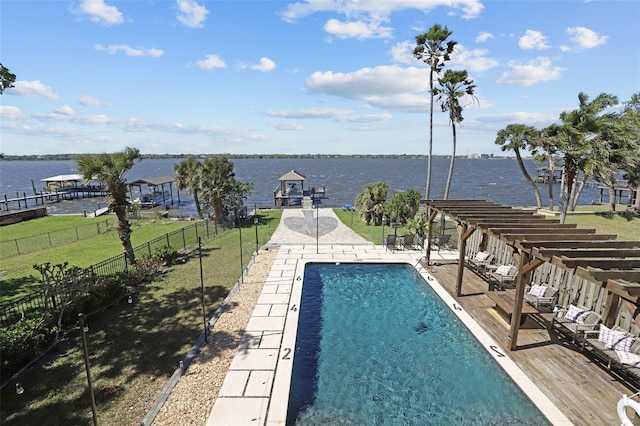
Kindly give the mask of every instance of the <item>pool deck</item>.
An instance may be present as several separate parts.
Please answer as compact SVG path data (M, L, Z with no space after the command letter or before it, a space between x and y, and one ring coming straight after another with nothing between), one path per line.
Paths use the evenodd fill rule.
M364 240L339 221L331 209L305 210L284 210L280 224L266 248L274 249L278 252L233 361L207 421L207 425L285 425L299 303L305 264L309 262L361 262L406 263L413 265L494 358L507 372L554 425L569 425L618 424L615 405L622 394L632 395L636 391L624 385L568 344L563 344L544 322L549 321L542 315L529 319L520 333L518 350L511 352L504 349L504 340L508 330L506 322L496 314L490 299L484 295L487 285L485 280L466 269L463 289L465 296L453 298L458 253L449 251L432 252L432 260L440 265L426 269L418 263L425 253L415 250L397 250L393 252Z

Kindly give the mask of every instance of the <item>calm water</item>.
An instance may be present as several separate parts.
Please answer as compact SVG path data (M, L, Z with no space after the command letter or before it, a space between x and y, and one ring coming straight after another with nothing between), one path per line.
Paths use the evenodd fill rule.
M255 186L252 194L247 201L247 206L273 206L273 190L279 185L278 179L292 168L306 176L305 187L325 185L329 199L325 201L324 206L341 206L347 203L354 203L355 198L365 185L377 181L385 181L389 186L390 192L414 188L424 195L426 178L426 159L402 158L358 159L352 158L323 158L319 159L232 159L237 178L244 181L253 182ZM515 159L457 159L449 198L484 199L511 206L535 206L534 192L524 181ZM64 161L0 161L0 197L6 195L10 198L24 194L33 195L32 181L38 191L45 187L41 179L61 174L78 173L75 161ZM134 166L127 176L128 181L164 175L173 175L173 166L182 160L176 159L144 160ZM433 158L431 198L442 198L449 164L449 159ZM49 213L78 213L95 208L96 200L81 203L61 203L49 207ZM180 191L181 207L187 215L195 212L192 197L185 191ZM580 204L588 204L599 199L599 194L596 188L587 188L581 196ZM526 164L530 174L535 175L536 164L529 159ZM540 191L545 205L547 190L545 185ZM555 186L557 204L559 185ZM106 201L100 200L103 207Z
M331 424L354 425L442 425L446 424L485 425L548 425L544 417L423 280L408 265L312 264L305 268L304 280L292 377L287 424L310 425Z

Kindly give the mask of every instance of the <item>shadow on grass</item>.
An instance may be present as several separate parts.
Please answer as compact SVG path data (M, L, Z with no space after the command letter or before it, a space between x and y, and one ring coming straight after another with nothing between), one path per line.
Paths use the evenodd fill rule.
M32 276L23 277L10 279L0 280L0 296L2 299L3 303L13 300L16 300L40 288L39 282Z

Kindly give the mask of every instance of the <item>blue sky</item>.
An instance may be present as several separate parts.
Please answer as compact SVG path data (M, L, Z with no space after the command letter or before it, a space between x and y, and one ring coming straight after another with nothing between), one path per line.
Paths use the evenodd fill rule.
M514 122L542 128L556 121L560 112L576 108L579 91L594 97L605 91L624 101L640 90L640 1L327 0L290 2L286 1L98 0L62 1L0 0L0 62L18 76L15 86L0 96L0 152L10 155L115 152L127 146L137 147L144 154L246 154L426 154L428 150L428 67L412 57L416 37L436 23L449 27L458 46L446 69L466 69L476 84L477 104L464 100L464 121L458 129L458 154L501 153L494 141L497 131ZM434 113L434 154L451 154L452 137L447 115L437 108Z

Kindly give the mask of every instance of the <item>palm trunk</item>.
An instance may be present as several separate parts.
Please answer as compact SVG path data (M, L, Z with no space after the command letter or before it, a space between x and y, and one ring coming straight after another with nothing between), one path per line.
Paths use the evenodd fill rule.
M447 200L451 184L456 154L456 128L455 123L452 122L453 145L453 150L449 168L445 190L444 199Z
M609 203L610 211L615 212L616 210L616 192L614 186L611 184L607 184L607 186L609 194Z
M194 190L193 192L194 200L196 207L197 212L200 219L204 219L199 199L198 191Z
M554 182L553 182L555 174L554 171L555 171L553 159L552 157L549 157L549 174L550 172L548 183L548 188L549 208L552 212L554 207L553 186Z
M426 186L425 199L429 199L430 197L431 178L432 164L433 133L433 107L434 103L433 84L433 66L430 71L430 116L429 139L429 148L427 166L427 177Z
M560 211L560 223L565 223L566 216L570 201L570 195L573 189L573 184L576 176L577 166L577 160L573 157L569 155L565 156L563 176L563 182L561 190Z
M132 245L131 240L131 235L132 231L126 215L126 206L119 205L117 206L113 206L113 209L118 219L118 223L116 227L118 235L122 243L126 259L129 264L133 265L136 263L135 256Z
M521 156L518 148L516 147L514 150L518 163L520 169L529 185L533 188L536 199L538 209L542 207L542 203L541 198L538 187L527 171L525 167Z

